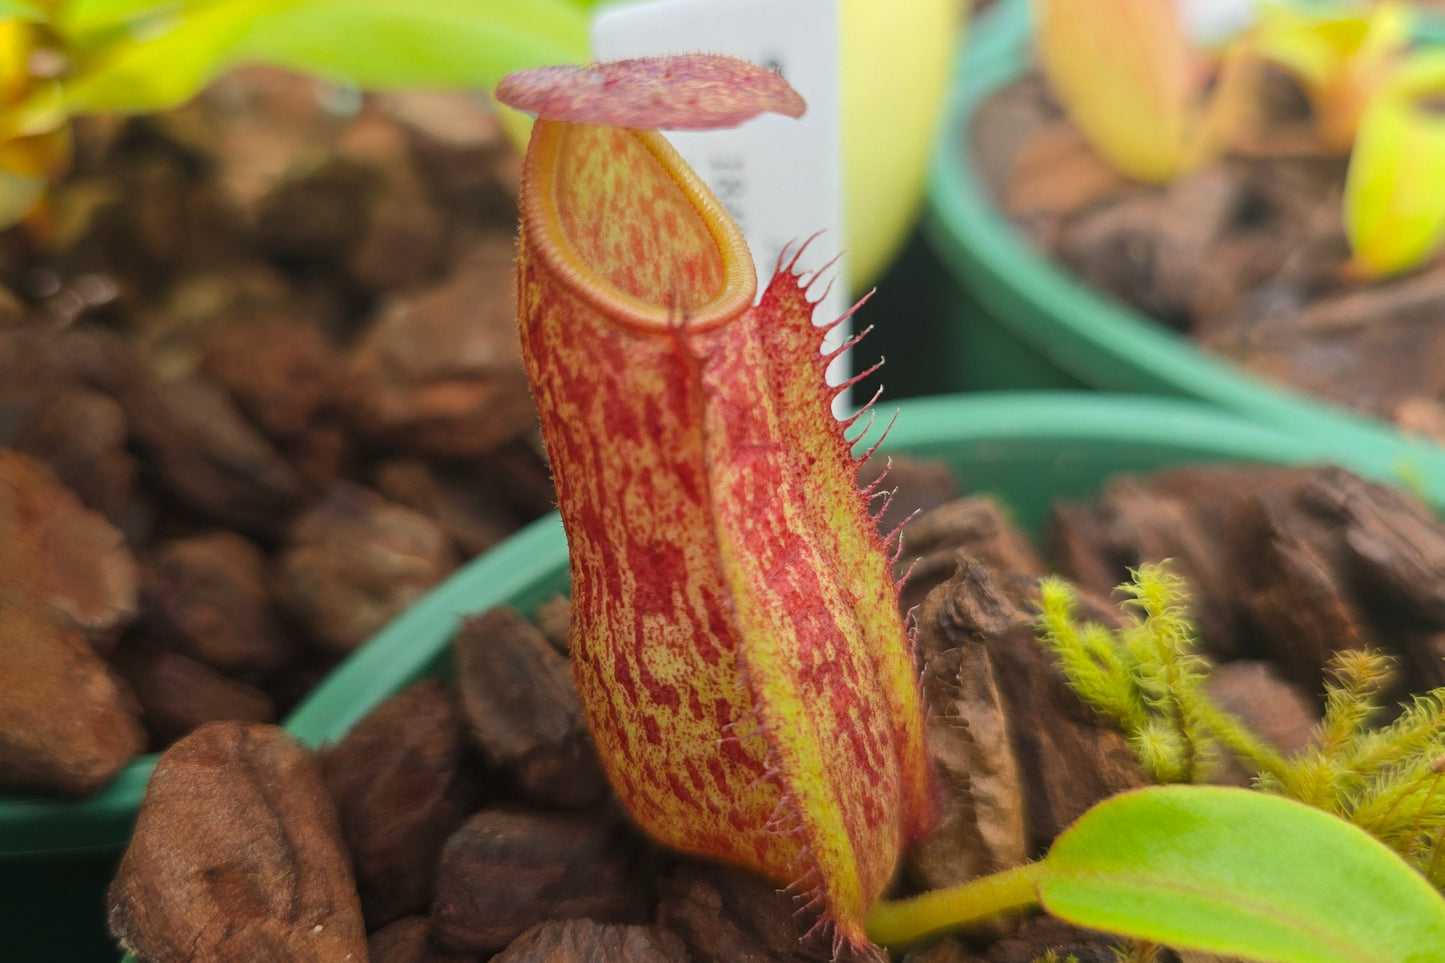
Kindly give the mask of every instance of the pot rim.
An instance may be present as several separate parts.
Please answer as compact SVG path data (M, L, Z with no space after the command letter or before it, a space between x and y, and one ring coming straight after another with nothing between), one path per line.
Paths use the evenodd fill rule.
M1058 368L1103 391L1138 391L1195 399L1286 431L1325 438L1337 457L1419 484L1434 497L1445 497L1445 449L1423 439L1414 439L1390 425L1298 391L1271 386L1237 366L1209 354L1147 316L1100 293L1035 250L995 206L968 149L977 108L991 93L1022 75L1029 63L1028 46L1031 33L1027 0L1001 0L974 23L970 47L956 63L945 114L930 162L928 198L923 225L925 236L951 275L984 306L992 322L1009 330ZM1445 19L1429 28L1445 30Z

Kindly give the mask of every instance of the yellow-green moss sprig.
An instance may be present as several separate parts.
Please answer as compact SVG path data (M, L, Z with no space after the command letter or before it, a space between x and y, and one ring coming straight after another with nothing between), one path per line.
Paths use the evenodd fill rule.
M1392 658L1374 649L1338 651L1328 666L1323 715L1305 748L1288 757L1256 735L1242 720L1210 701L1206 688L1212 667L1197 651L1197 634L1188 616L1189 596L1185 582L1164 564L1141 566L1122 587L1127 623L1117 630L1076 620L1076 597L1064 582L1049 578L1041 587L1040 636L1054 651L1067 682L1082 699L1121 728L1145 771L1157 782L1207 781L1217 757L1224 752L1237 758L1254 777L1257 789L1287 796L1351 821L1395 850L1439 888L1445 888L1445 687L1416 696L1391 723L1376 726L1396 673Z

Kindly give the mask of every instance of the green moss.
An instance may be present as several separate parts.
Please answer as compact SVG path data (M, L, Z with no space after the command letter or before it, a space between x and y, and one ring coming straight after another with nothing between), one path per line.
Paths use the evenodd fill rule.
M1090 706L1119 725L1147 773L1158 782L1207 782L1223 753L1233 756L1254 775L1257 789L1285 795L1349 819L1385 842L1425 874L1437 888L1445 888L1445 687L1416 697L1392 723L1375 725L1382 711L1381 696L1395 677L1391 659L1375 650L1337 652L1329 667L1324 714L1306 748L1288 758L1250 731L1242 720L1218 707L1205 693L1212 665L1197 652L1197 634L1188 617L1188 591L1183 579L1162 564L1141 566L1124 586L1126 622L1118 631L1077 620L1075 595L1061 580L1049 579L1042 586L1041 637L1052 649L1069 684Z
M1049 950L1041 956L1035 958L1034 963L1079 963L1077 956L1070 954L1066 956L1060 956L1055 950Z

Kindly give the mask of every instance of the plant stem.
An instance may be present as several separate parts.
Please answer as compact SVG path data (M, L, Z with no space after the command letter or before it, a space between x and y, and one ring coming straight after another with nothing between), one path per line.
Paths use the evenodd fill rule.
M1002 912L1027 908L1037 902L1036 880L1042 872L1042 863L1035 862L943 889L935 890L904 900L878 902L868 914L865 924L869 938L883 945L902 945L914 942L932 933L985 921Z
M1219 708L1206 697L1197 700L1193 707L1204 726L1225 749L1242 759L1259 772L1266 773L1286 784L1290 776L1290 765L1278 751L1259 738L1235 716Z

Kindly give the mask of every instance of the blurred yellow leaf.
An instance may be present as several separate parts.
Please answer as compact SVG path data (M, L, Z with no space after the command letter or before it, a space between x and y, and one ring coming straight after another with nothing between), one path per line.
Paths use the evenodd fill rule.
M1175 4L1158 0L1034 0L1037 46L1045 74L1069 116L1099 154L1126 176L1150 183L1166 182L1216 155L1248 110L1251 71L1244 59L1230 58L1212 94L1205 91L1212 71L1205 58L1189 45Z
M1289 71L1305 90L1313 106L1321 139L1327 146L1342 153L1351 148L1366 102L1387 78L1408 48L1415 19L1414 7L1402 0L1384 0L1364 8L1357 5L1322 5L1311 8L1277 5L1266 6L1249 40L1256 55Z
M69 126L62 126L47 133L0 142L0 228L8 227L24 218L39 203L52 179L65 169L70 159L71 143Z
M845 218L849 282L855 291L866 289L892 260L914 221L924 192L925 173L938 109L948 85L954 50L960 41L960 26L969 5L958 0L843 0L840 5L841 89Z
M1393 275L1416 266L1438 248L1445 225L1445 112L1445 51L1420 52L1404 63L1365 108L1351 157L1345 191L1345 225L1357 268L1369 276Z
M31 35L33 28L30 24L20 20L0 20L0 105L8 105L23 96L29 77L27 65L31 44Z
M12 139L46 133L66 125L70 120L65 105L63 91L58 81L47 80L33 84L25 98L17 104L0 112L0 142Z
M300 0L222 0L209 6L178 11L167 19L148 25L146 35L111 44L88 61L82 71L65 83L68 108L75 113L115 111L125 113L152 112L184 103L231 62L233 50L243 35L264 17L296 4Z
M7 14L12 18L0 20L0 229L23 219L41 201L50 179L65 170L70 158L70 134L57 80L33 74L39 55L49 54L56 40L42 22L44 12L38 4L5 4L0 0L0 14Z
M0 228L8 227L22 220L38 205L49 185L48 177L36 177L12 173L0 168Z

